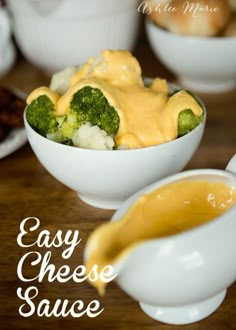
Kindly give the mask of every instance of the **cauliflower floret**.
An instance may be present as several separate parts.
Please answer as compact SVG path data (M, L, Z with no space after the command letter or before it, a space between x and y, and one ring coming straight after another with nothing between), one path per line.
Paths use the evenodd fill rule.
M70 86L70 78L78 71L79 67L71 66L70 67L66 67L66 68L56 73L52 76L49 88L54 91L61 95L62 95L67 91Z
M89 124L84 124L76 131L72 138L72 141L74 145L75 146L83 148L91 149L104 150L112 150L115 144L113 138L106 133L105 131L100 129L97 125L93 126Z

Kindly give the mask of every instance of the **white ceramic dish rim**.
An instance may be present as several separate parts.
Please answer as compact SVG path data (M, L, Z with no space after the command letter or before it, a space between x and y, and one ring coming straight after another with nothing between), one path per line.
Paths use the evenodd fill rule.
M27 143L27 136L26 131L24 127L18 128L17 127L10 129L10 130L6 136L3 141L0 142L0 159L4 158L8 156L16 151L22 147ZM26 98L26 94L22 91L18 89L14 88L11 88L12 92L17 96L23 100L27 99Z
M14 128L10 130L4 140L0 142L0 159L4 158L8 156L16 151L22 147L27 143L27 137L26 133L25 128Z
M199 42L203 44L210 43L219 44L220 47L224 46L223 44L227 43L231 43L236 44L236 37L234 36L218 36L210 37L206 36L206 37L199 36L183 35L172 32L160 27L151 21L150 18L146 17L145 20L145 24L154 27L158 32L163 34L167 37L176 38L177 41L182 41L194 43L192 42Z

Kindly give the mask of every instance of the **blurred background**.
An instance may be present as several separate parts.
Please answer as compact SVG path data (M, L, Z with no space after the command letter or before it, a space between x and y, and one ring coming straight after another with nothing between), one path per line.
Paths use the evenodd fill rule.
M198 91L215 92L234 89L236 85L236 0L194 0L190 1L178 0L149 0L145 1L137 0L99 0L93 1L73 0L1 0L0 19L0 77L6 75L14 65L16 58L23 57L37 68L42 70L48 76L66 67L83 63L91 56L98 56L101 50L108 49L128 49L139 56L144 41L151 49L151 53L156 59L153 73L145 72L143 74L153 76L155 72L155 66L161 65L171 75L175 76L181 85Z
M179 83L185 87L199 91L214 92L229 90L236 87L236 66L235 62L236 54L236 0L194 0L190 2L182 0L149 0L145 1L135 0L99 0L93 1L71 0L1 0L0 19L0 78L10 71L16 61L16 57L22 57L49 76L53 73L67 66L82 64L91 56L97 56L102 49L128 49L138 55L137 48L141 49L141 44L145 38L151 50L151 56L154 55L157 61L156 66L160 64L172 75L177 77ZM154 76L149 73L144 71L144 75Z
M3 10L7 10L9 15L12 34L16 45L25 58L38 67L50 74L63 68L70 65L77 65L86 61L89 57L98 55L101 50L106 49L124 49L133 50L137 38L138 32L140 15L137 10L137 0L123 0L119 1L113 0L108 1L104 0L89 1L73 0L24 0L20 1L8 0Z

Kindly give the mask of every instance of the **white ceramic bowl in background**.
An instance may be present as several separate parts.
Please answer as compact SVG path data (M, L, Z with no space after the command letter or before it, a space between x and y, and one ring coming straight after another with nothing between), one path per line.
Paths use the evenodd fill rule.
M24 121L29 142L34 152L38 159L48 172L61 182L70 188L76 191L82 200L91 205L107 209L116 209L130 196L145 186L157 180L182 170L193 156L201 140L204 131L205 121L189 133L184 136L169 142L155 146L145 148L128 150L98 150L84 149L60 144L43 137L34 131L27 122L25 114L24 115ZM206 112L204 117L206 120Z
M0 5L0 76L4 75L10 70L14 63L16 55L15 53L15 49L11 38L12 27L11 26L11 20L7 11L7 10Z
M157 26L147 17L145 22L147 35L151 46L155 54L168 69L177 75L179 84L193 90L205 92L221 92L236 88L236 37L198 37L178 35L160 28Z
M137 9L138 0L85 0L24 0L18 1L12 0L8 0L8 5L13 17L15 39L19 47L24 55L29 61L50 73L57 71L67 66L77 65L86 61L89 57L98 55L102 49L123 49L132 50L136 40L139 24L139 15Z

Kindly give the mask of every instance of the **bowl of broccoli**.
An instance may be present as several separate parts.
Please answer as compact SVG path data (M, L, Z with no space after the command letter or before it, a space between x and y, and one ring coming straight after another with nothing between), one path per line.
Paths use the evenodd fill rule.
M48 172L58 180L78 193L79 197L85 202L93 206L108 209L117 209L132 194L147 185L159 179L178 172L182 170L193 156L201 140L204 130L206 114L204 107L203 119L197 118L187 109L180 113L178 123L178 138L166 143L148 147L132 149L113 149L114 142L109 140L109 136L100 136L96 129L97 126L89 126L92 124L86 124L82 126L85 130L87 126L96 130L85 133L85 141L91 140L90 145L106 146L112 150L74 147L71 137L76 130L77 124L81 119L78 114L69 113L67 119L62 126L62 131L58 134L58 127L62 118L54 118L52 103L47 97L42 96L33 103L30 111L25 110L24 119L27 136L32 148L38 159ZM108 108L102 117L104 121L100 118L102 126L107 133L115 133L119 122L118 118L114 115L110 126L107 120L112 109ZM47 138L48 133L54 135L54 140ZM33 112L34 108L38 110Z
M85 202L93 206L108 209L117 209L132 194L151 183L166 176L179 172L186 166L196 150L201 140L204 130L206 118L206 110L203 103L189 91L182 90L161 79L143 79L140 75L140 71L135 60L127 54L129 61L128 69L121 65L125 73L119 71L119 67L116 61L115 68L116 75L111 77L111 67L107 67L107 73L104 79L104 62L102 62L102 70L98 71L100 63L95 65L96 78L90 67L85 77L81 77L81 71L85 72L85 66L75 73L80 75L69 87L72 75L66 72L66 82L60 77L59 82L51 84L50 87L42 87L35 90L29 95L24 115L25 126L29 142L34 152L45 169L58 180L78 193L79 197ZM124 61L122 52L118 57Z

